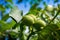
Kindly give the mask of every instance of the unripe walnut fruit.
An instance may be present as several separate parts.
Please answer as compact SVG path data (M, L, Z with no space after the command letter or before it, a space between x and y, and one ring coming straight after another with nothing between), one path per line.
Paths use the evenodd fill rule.
M29 26L33 25L35 21L35 17L34 17L30 15L26 15L25 17L24 15L22 20L25 25Z
M36 16L32 14L29 14L29 16L31 16L34 20L35 22L37 20Z
M41 20L37 20L33 25L37 30L40 30L40 27L42 27L46 26L46 24L43 20L39 19Z
M48 5L46 9L48 11L53 11L53 6L52 5Z

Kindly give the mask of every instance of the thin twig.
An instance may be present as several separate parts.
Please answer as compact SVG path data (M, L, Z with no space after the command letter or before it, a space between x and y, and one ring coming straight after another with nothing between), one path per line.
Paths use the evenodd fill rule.
M54 17L49 23L49 24L58 16L59 12L59 10L56 15Z

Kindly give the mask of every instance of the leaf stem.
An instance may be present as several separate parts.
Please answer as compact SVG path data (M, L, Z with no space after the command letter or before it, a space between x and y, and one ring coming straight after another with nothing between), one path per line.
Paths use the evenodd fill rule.
M49 23L49 24L58 16L59 12L59 10L56 15L54 17Z

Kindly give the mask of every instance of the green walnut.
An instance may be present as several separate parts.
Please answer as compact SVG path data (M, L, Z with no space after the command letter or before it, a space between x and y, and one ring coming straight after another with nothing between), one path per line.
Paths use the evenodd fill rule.
M48 11L53 11L53 9L54 9L52 5L48 5L46 9Z
M29 14L29 16L31 16L34 20L35 22L37 20L36 16L32 14Z
M27 16L23 16L22 20L25 25L29 26L33 25L35 21L35 17L32 15L25 15Z
M46 26L46 24L43 20L39 19L41 20L36 20L36 21L33 25L36 29L40 30L40 27L42 27Z

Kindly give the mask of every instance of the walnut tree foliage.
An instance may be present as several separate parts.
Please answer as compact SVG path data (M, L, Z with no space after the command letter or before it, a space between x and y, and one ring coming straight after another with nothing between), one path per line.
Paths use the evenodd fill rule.
M43 0L16 0L18 1L15 0L16 2L16 4L20 4L20 3L24 2L25 8L28 1L30 5L30 8L28 12L28 14L27 12L24 16L23 10L21 10L15 5L14 4L14 0L4 0L0 0L1 1L0 6L0 15L1 13L0 18L1 18L0 21L0 40L5 40L6 36L8 37L8 40L17 40L15 39L19 38L19 40L60 40L60 6L59 2L58 4L59 0L52 0L54 1L54 4L52 5L51 5L45 4L47 3ZM39 6L42 1L42 5L43 3L44 8L38 7ZM10 9L10 12L8 13L5 12L7 11L5 10ZM55 4L57 3L57 4L56 8L54 5ZM49 1L47 0L49 3L50 0ZM28 28L28 33L27 31Z

